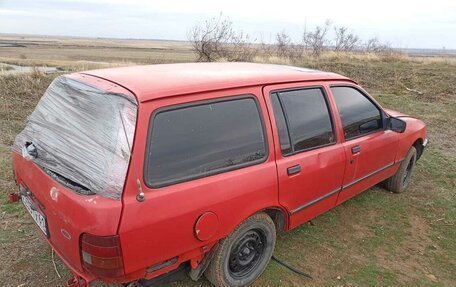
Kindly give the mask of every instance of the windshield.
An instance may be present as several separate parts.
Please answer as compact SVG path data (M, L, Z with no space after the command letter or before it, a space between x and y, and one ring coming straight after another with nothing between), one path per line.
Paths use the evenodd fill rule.
M32 114L28 117L25 128L16 138L13 149L26 158L36 163L55 179L76 191L80 193L91 194L95 193L113 199L120 199L128 167L136 122L137 102L131 96L103 91L66 77L62 76L54 80L43 96Z

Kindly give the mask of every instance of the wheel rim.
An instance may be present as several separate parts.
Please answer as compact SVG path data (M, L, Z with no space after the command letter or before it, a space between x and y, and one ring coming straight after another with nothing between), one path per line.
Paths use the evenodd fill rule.
M264 252L266 244L266 238L265 233L261 230L257 229L253 229L248 231L242 235L236 243L232 248L230 254L228 267L230 275L234 278L239 279L244 278L252 273L256 268L262 260L264 256Z
M406 170L403 179L403 185L404 187L408 186L412 172L413 167L414 163L414 158L416 157L412 157L409 162L406 168Z

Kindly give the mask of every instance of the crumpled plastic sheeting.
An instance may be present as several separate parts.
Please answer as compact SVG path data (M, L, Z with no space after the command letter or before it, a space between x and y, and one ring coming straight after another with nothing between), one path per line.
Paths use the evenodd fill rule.
M120 199L122 192L129 163L134 135L136 121L137 105L136 99L125 95L102 91L77 81L62 76L55 79L42 97L34 111L28 118L24 129L16 138L12 149L21 154L27 159L36 163L56 179L65 178L86 188L80 188L79 193L95 193L113 199ZM33 157L27 147L31 141L36 148L37 156Z

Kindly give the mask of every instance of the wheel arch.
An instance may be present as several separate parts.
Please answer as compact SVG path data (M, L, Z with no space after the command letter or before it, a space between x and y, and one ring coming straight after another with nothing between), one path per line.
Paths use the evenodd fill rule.
M399 160L402 160L406 155L410 148L413 147L417 150L417 158L418 160L424 151L423 144L426 138L426 127L425 123L418 119L414 118L410 118L406 117L407 118L403 118L407 123L407 127L404 133L399 134L399 142L397 156Z
M269 207L259 211L266 213L273 221L275 225L277 233L281 233L286 231L287 229L289 220L288 215L285 210L279 207Z

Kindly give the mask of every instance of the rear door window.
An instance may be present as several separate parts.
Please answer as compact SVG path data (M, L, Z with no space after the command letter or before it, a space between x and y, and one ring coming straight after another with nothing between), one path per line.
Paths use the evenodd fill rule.
M346 141L347 140L371 133L382 128L381 113L378 107L362 93L356 89L351 87L342 86L338 87L331 87L331 90L336 103L343 126Z
M329 108L326 98L321 88L309 88L303 89L277 92L271 96L276 121L278 129L282 154L286 155L328 145L335 143L335 135Z
M158 112L151 119L145 174L147 185L151 187L161 187L255 164L265 160L267 152L263 126L258 106L254 98L250 97L238 97L227 100L216 101L188 106L180 106L168 108Z

